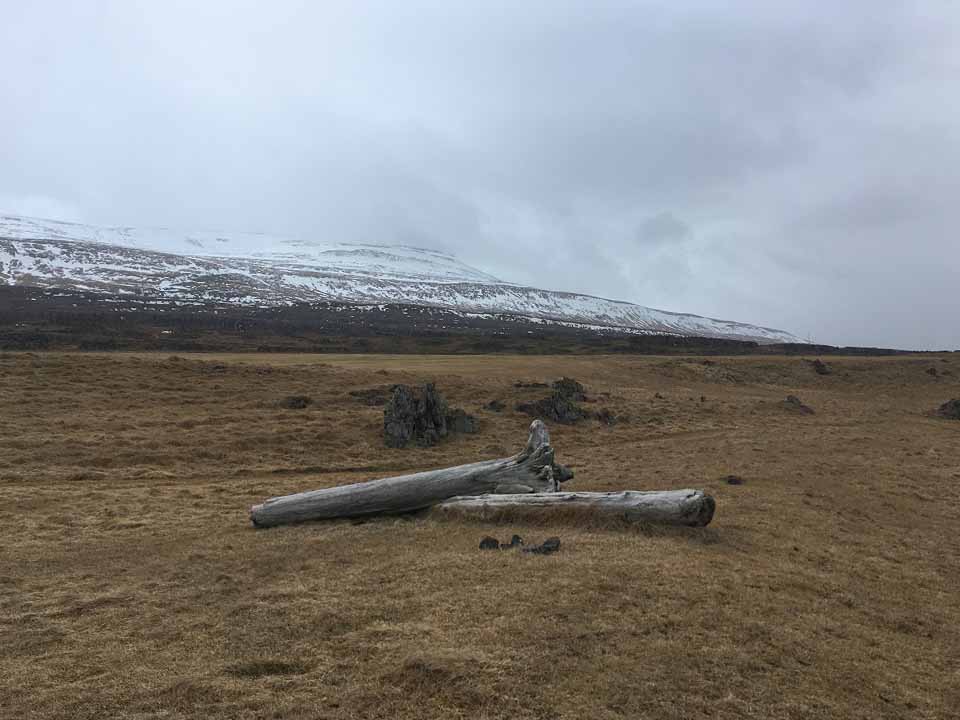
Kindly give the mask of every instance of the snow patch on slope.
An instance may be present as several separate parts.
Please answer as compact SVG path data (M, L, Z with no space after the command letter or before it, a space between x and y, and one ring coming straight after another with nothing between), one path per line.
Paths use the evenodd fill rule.
M0 216L0 283L64 288L111 293L141 293L173 300L186 299L273 305L331 300L367 304L411 304L475 314L510 314L544 322L634 332L729 338L765 342L804 342L787 332L748 324L669 312L581 294L544 290L506 283L473 268L444 253L405 246L381 246L315 242L253 233L182 233L169 230L94 226L14 216Z
M270 261L291 266L314 265L330 272L339 271L350 274L368 274L401 278L417 278L456 282L501 282L496 278L464 264L451 255L437 251L412 247L320 242L260 233L230 233L207 231L185 233L167 228L104 227L18 216L0 215L0 237L25 239L96 243L157 252L208 258L232 258Z

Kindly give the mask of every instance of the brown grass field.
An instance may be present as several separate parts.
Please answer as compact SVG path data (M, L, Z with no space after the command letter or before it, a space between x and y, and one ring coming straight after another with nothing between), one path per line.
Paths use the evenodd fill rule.
M960 393L960 355L828 359L834 374L819 377L802 358L667 358L637 357L199 355L4 353L0 366L0 718L570 718L960 718L960 422L930 417L929 410ZM347 521L253 530L247 507L269 496L511 454L524 442L530 419L511 408L539 391L514 388L515 381L550 380L565 374L582 381L601 406L632 416L626 423L550 427L559 458L578 472L568 490L705 488L718 500L715 522L704 530L601 529L439 522L425 517ZM451 402L481 417L481 433L455 437L432 449L387 450L382 443L382 410L350 397L349 390L433 379ZM531 543L559 534L562 551L547 557L477 550L482 535L507 538L516 531ZM796 394L817 412L801 416L779 405L787 394ZM277 401L295 393L313 397L306 410L281 409ZM480 408L495 397L509 406L500 414ZM721 478L741 474L746 484L732 487Z

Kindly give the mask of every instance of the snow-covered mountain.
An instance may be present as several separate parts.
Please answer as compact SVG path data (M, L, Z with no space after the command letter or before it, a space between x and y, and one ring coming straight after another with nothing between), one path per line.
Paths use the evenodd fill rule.
M751 340L763 343L803 341L787 332L743 323L661 311L634 304L572 293L537 289L505 282L471 267L444 253L415 247L317 242L255 233L183 232L162 228L103 227L0 214L0 284L37 286L117 294L139 294L171 300L231 302L269 306L302 302L335 301L369 304L399 303L442 308L470 314L510 314L534 321L638 333L656 333Z

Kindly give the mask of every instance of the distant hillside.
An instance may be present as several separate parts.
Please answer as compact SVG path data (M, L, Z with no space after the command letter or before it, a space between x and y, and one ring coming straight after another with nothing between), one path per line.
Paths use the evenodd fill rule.
M744 323L669 312L581 294L538 289L507 283L466 265L446 253L404 246L382 246L316 242L252 233L180 232L172 230L93 226L14 216L0 216L0 283L117 295L143 295L169 302L213 302L265 307L330 301L372 305L403 305L437 308L477 318L508 314L536 323L571 326L587 330L720 338L768 343L803 342L788 332Z

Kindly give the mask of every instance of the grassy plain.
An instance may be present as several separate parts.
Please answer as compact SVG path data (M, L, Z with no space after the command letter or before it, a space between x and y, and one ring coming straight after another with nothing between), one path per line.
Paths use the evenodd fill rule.
M775 718L957 718L960 698L960 422L932 418L927 412L960 392L960 357L829 358L833 374L818 376L801 357L684 358L643 357L198 355L3 353L0 360L0 712L2 718ZM706 488L718 499L715 521L703 531L663 532L444 523L415 517L253 530L246 518L247 507L269 496L511 454L523 444L529 419L512 408L542 391L514 388L516 381L549 381L563 374L582 381L599 406L630 416L630 422L550 427L559 459L578 473L568 490ZM426 449L387 450L381 440L382 408L363 404L350 390L432 379L451 402L481 417L481 431ZM563 539L560 554L544 557L478 551L479 538L517 532L532 543L554 533ZM817 413L798 415L780 404L787 394L797 395ZM280 407L287 395L309 395L313 404L301 411ZM501 414L481 408L493 398L507 403ZM721 479L732 472L746 481L734 487Z

